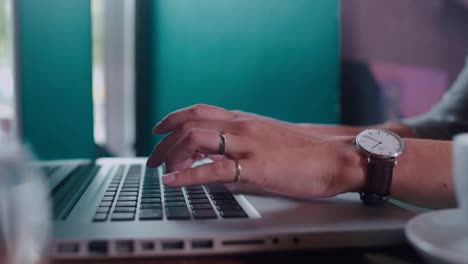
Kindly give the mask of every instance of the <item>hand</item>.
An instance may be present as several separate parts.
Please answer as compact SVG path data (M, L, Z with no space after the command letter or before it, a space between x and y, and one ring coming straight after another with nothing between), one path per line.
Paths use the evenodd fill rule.
M274 192L300 197L330 197L344 192L360 190L363 185L364 169L360 155L352 145L353 137L311 136L280 125L275 125L273 121L265 122L219 108L205 105L196 105L170 114L152 129L155 134L170 134L156 146L147 163L148 167L156 167L165 162L168 174L163 177L164 184L172 187L196 185L217 182L227 183L233 182L236 172L234 159L239 159L242 169L240 182L256 187L264 188ZM226 158L194 168L190 168L191 163L203 156L217 154L219 149L220 131L224 131L227 140L225 152Z

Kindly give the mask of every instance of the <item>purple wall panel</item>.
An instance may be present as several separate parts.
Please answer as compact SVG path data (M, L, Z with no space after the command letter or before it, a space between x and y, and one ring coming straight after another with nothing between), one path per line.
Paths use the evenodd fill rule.
M465 58L468 54L468 9L461 3L465 0L342 0L342 58L354 60L429 67L447 72L449 83L453 81L463 66Z

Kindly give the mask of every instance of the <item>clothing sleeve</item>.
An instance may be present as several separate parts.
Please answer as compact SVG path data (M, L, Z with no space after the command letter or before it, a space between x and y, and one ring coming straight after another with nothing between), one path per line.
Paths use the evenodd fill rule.
M468 58L466 64L466 65L451 88L446 92L440 102L433 107L429 112L419 116L402 120L402 123L409 127L417 137L423 138L434 139L451 140L454 135L465 132L468 132Z

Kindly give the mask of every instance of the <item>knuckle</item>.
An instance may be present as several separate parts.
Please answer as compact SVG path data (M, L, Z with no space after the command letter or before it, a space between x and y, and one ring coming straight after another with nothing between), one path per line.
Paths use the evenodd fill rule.
M241 132L249 134L254 133L258 130L258 125L259 127L258 121L251 119L244 119L246 120L241 120L238 125Z
M201 115L205 112L208 107L207 105L201 104L196 104L189 108L189 112L192 117L197 117Z

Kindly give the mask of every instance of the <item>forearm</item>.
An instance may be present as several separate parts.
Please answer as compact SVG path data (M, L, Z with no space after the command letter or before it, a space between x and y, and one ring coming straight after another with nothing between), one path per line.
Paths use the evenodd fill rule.
M296 132L314 135L320 134L325 135L331 135L342 136L357 135L361 131L367 128L377 128L386 129L398 134L402 137L413 137L415 136L409 127L408 127L403 124L395 122L390 122L373 126L357 126L331 125L301 124L291 123L250 113L243 112L239 111L234 111L239 115L245 116L251 118L257 119L275 126L278 126L296 131Z
M330 125L319 125L301 124L295 125L297 130L307 131L309 133L316 134L341 135L348 135L355 136L360 132L365 129L372 128L377 128L389 130L395 133L404 138L410 138L415 136L410 128L400 123L394 122L390 122L372 126L356 126Z
M455 204L453 179L452 174L452 143L448 141L425 140L415 139L405 139L406 148L404 152L398 159L398 164L394 170L393 179L391 189L391 197L408 203L423 207L434 208L440 208L454 206ZM348 168L345 173L351 175L350 178L356 179L356 184L352 187L351 191L359 192L363 188L366 178L366 171L367 165L362 154L354 148L352 154L355 158L353 162L348 162Z
M398 165L395 169L393 182L391 191L394 198L410 203L425 207L439 208L455 206L454 189L452 171L452 143L448 141L425 140L413 139L406 139L406 152L398 159Z

